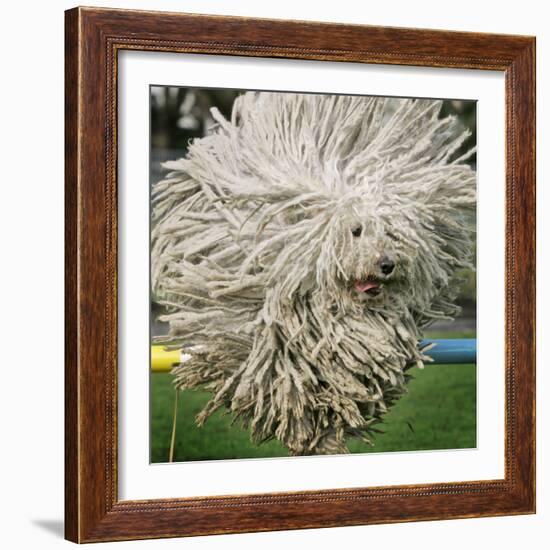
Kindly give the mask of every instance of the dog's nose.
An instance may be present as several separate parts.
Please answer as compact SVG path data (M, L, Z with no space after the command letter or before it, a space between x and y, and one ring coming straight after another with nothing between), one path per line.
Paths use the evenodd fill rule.
M392 273L395 267L395 262L390 259L387 257L383 257L380 262L380 268L381 270L384 275L388 275Z

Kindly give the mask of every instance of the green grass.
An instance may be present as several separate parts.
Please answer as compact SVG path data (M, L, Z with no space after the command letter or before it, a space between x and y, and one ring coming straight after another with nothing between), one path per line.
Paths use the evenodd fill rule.
M476 446L476 365L428 365L423 370L415 369L410 371L414 376L409 385L409 392L392 407L381 426L384 433L376 435L373 447L352 439L349 443L350 452L356 453L471 448ZM237 425L232 425L230 416L221 411L216 412L201 429L195 426L194 418L210 398L208 393L199 391L185 391L180 394L178 412L174 461L275 457L288 456L287 452L276 440L259 446L252 443L248 433ZM151 377L151 405L152 413L151 436L151 462L168 462L175 393L170 374L156 374ZM473 337L473 333L461 332L452 334L429 333L430 338L446 337L459 338Z

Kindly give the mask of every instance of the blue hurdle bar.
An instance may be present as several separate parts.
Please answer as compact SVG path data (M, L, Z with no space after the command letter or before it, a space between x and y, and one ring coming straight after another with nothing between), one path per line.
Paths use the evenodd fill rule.
M476 363L477 349L476 339L427 339L420 342L420 348L430 344L436 345L425 353L433 359L435 364L467 364Z

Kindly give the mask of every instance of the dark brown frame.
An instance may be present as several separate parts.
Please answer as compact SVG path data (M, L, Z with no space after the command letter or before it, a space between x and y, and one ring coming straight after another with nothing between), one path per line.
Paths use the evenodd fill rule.
M243 532L534 513L535 507L535 37L178 14L87 8L75 8L66 12L66 397L66 538L76 542L83 542ZM506 86L506 407L505 478L471 482L329 490L243 496L204 497L139 501L119 501L117 494L117 102L117 52L122 49L157 50L172 52L289 58L504 71Z

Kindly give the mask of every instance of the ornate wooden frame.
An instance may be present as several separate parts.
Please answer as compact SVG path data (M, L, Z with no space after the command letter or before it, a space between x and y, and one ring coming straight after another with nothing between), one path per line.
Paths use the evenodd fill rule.
M535 37L225 17L88 8L76 8L66 12L66 419L66 538L76 542L84 542L302 528L533 513L535 507ZM124 49L306 59L439 67L454 67L504 71L506 84L506 404L505 478L470 482L264 494L120 502L117 495L117 111L117 51Z

